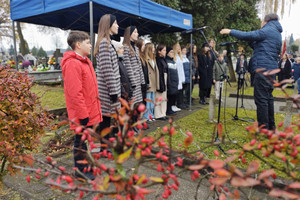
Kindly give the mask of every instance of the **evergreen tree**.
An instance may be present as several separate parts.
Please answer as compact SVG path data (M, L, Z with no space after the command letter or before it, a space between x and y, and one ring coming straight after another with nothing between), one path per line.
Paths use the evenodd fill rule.
M40 47L37 54L38 57L47 57L47 53L44 51L42 47Z
M13 45L10 45L9 51L9 55L12 56L14 55L14 49Z
M35 46L31 49L32 55L37 56L38 50Z
M290 50L294 53L295 53L299 50L299 46L295 43L294 43L290 45Z

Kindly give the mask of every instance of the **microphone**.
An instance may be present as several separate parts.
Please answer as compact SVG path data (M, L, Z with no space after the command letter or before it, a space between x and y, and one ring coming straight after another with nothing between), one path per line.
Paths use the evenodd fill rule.
M203 30L209 27L210 26L202 26L204 27L196 28L195 28L187 30L181 32L182 35L189 34L202 30Z
M227 41L229 42L224 42L218 45L221 46L225 46L235 44L239 42L237 41L232 41L234 42Z

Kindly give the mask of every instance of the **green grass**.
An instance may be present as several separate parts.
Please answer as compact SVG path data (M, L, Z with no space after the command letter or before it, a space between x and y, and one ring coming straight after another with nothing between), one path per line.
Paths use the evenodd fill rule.
M178 150L184 150L184 144L183 140L187 137L183 134L189 131L194 134L193 135L194 140L193 144L189 147L188 152L192 152L199 151L203 152L206 158L211 159L215 159L216 157L213 152L215 150L220 150L217 146L213 146L203 149L211 144L204 142L212 142L215 123L208 123L208 108L204 108L190 115L180 119L174 122L177 132L178 133L174 135L172 143L172 147ZM245 122L238 120L232 120L232 118L235 114L235 108L226 108L226 112L225 116L222 108L221 115L221 122L223 125L223 133L221 134L225 136L225 141L235 141L242 146L245 142L250 142L252 138L249 138L245 128L253 124L252 122ZM239 118L248 117L252 118L256 121L256 111L248 110L239 110ZM225 151L232 149L239 149L236 145L232 144L230 145L226 144L222 144L221 147ZM277 124L284 119L284 114L275 114L276 124ZM250 154L246 154L247 163L257 158ZM240 159L233 163L239 167L244 168L245 166ZM277 166L283 164L281 161L268 159L268 161L274 164L274 162ZM268 169L269 165L261 164L260 170ZM152 133L152 135L157 136L161 131L160 129ZM226 159L228 155L222 154L220 151L221 159ZM284 174L278 172L277 176L278 175L285 177ZM295 120L297 116L293 116L293 120ZM164 141L169 141L167 137ZM217 107L216 109L216 118L217 116Z
M223 95L225 95L225 91L227 90L226 95L228 96L231 94L236 94L237 92L237 83L235 82L231 82L231 88L228 84L224 85L223 91ZM274 89L273 92L273 96L276 97L283 97L286 95L279 89ZM198 84L195 84L194 87L192 97L197 98L199 98L199 89ZM245 87L244 91L244 95L248 95L253 96L253 87L247 86L249 87ZM286 88L285 91L286 91L288 95L292 95L294 93L294 89L288 88ZM214 86L213 85L211 91L213 94L214 90Z
M63 87L59 86L51 86L41 85L35 84L31 89L31 91L35 93L39 96L41 97L41 102L43 107L49 109L49 110L54 109L65 107L65 100L64 91Z

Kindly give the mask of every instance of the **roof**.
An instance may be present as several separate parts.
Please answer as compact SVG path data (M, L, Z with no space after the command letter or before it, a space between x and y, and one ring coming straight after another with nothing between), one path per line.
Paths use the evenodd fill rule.
M90 31L89 8L90 1L93 5L93 29L96 33L98 29L98 23L102 15L107 14L107 13L116 15L119 26L120 26L119 31L122 33L127 26L133 25L137 26L140 35L155 33L177 32L192 28L192 15L184 13L156 3L149 0L10 0L11 6L11 19L15 21L25 22L35 24L57 27L66 30L70 29L75 30Z

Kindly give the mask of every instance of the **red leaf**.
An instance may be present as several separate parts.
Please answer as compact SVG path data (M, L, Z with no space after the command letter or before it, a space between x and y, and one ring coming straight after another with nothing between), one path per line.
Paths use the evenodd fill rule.
M258 179L261 180L263 179L271 176L275 173L273 169L268 169L270 170L267 170L263 172L259 175Z
M101 131L101 137L103 137L109 134L110 132L111 134L111 128L109 127L106 128Z
M217 129L218 133L220 136L221 139L222 137L223 127L224 126L220 123L217 124Z
M260 181L257 180L253 178L248 177L244 179L245 178L237 177L233 177L231 181L231 185L237 187L248 187L260 184Z
M279 73L281 70L279 69L275 69L270 71L269 70L268 75L271 75Z
M209 183L210 182L214 185L221 185L226 183L228 179L227 177L217 177L209 179Z
M125 99L121 98L119 98L119 100L122 106L123 104L124 108L125 106L127 110L130 110L129 104L128 103Z
M269 188L272 188L273 187L273 183L267 178L263 179L266 184Z
M32 156L32 155L27 154L27 155L22 156L23 160L29 165L32 167L33 167L33 164L34 160Z
M215 174L217 174L219 176L226 177L230 177L231 175L232 174L228 171L224 169L220 169L216 171L215 170Z
M250 151L256 148L255 146L252 146L248 143L247 143L243 145L243 149L246 151Z
M211 160L213 161L209 161L209 166L214 169L219 169L223 167L224 166L224 162L220 160Z
M255 173L259 168L259 162L257 161L253 161L249 164L246 174L249 175Z
M193 165L189 166L189 170L193 170L191 171L203 169L206 165L202 164L198 164L200 165Z
M184 142L186 149L193 141L193 137L188 137L186 138L185 138Z
M283 191L281 190L276 189L272 189L269 194L270 196L275 197L280 197L281 196Z
M226 195L223 193L222 193L219 198L219 200L226 200Z
M300 182L295 182L293 183L288 186L288 187L294 189L300 189Z
M235 160L237 157L237 155L233 155L229 157L224 160L225 163L231 162Z

